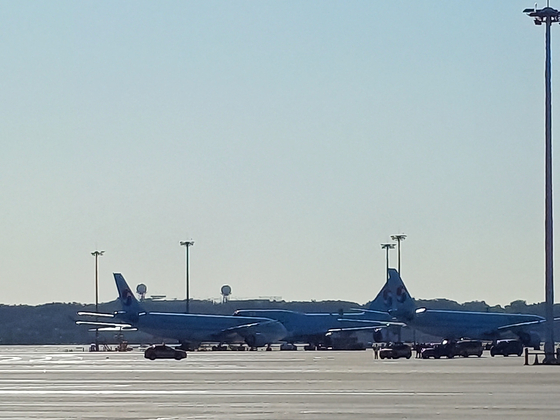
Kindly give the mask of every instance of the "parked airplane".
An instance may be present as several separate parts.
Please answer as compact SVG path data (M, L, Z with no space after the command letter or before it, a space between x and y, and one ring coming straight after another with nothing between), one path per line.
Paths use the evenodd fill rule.
M389 277L381 291L370 305L369 309L377 311L384 310L400 321L417 330L446 339L455 339L466 338L486 340L495 340L507 333L512 333L518 336L525 346L531 346L538 350L540 344L540 335L538 331L546 320L541 316L525 314L496 313L429 309L424 307L416 308L416 304L406 288L397 270L389 268Z
M160 312L148 312L143 309L123 277L120 273L114 273L115 280L122 309L112 314L98 314L90 312L79 312L78 315L114 318L116 322L104 321L77 321L77 324L95 326L105 328L118 328L124 331L136 329L156 336L179 340L183 349L196 349L202 342L217 343L245 343L251 347L260 347L280 340L285 337L287 333L285 328L279 321L263 317L250 317L196 314Z
M287 334L282 341L293 344L298 343L308 343L310 348L329 347L333 344L331 338L334 333L344 334L347 341L351 346L350 334L359 331L372 331L374 341L383 341L383 335L382 330L388 326L401 326L405 324L394 321L393 317L386 312L365 311L356 311L344 313L304 313L295 311L278 309L250 309L235 311L233 316L262 317L279 320L287 330Z

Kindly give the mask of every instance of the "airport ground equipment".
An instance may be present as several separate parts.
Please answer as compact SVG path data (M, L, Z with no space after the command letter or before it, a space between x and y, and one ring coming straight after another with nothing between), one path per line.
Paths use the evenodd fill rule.
M443 357L452 358L456 356L468 357L475 354L477 357L481 357L483 353L483 345L481 341L477 340L461 340L457 341L451 340L443 340L442 343L432 344L421 349L421 357L424 359L428 359L432 357L436 359Z

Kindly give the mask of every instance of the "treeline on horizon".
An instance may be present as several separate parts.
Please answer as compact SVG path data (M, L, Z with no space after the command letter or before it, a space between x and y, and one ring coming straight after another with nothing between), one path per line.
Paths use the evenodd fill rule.
M86 326L79 326L74 323L78 318L77 311L95 311L95 304L65 303L51 303L40 305L0 305L0 345L38 345L71 344L84 345L92 342L93 334ZM362 305L353 302L341 301L290 301L249 300L237 301L233 300L223 303L217 303L205 300L190 300L190 313L230 315L237 309L283 309L304 312L326 312L337 313L368 308L369 303ZM545 303L528 304L523 300L516 300L503 307L499 305L491 306L482 301L467 302L462 304L446 299L435 299L433 300L416 300L417 307L426 307L432 309L458 310L487 312L524 313L545 316ZM147 311L185 312L185 300L156 300L146 299L142 304ZM117 300L99 304L99 312L110 313L120 309L120 304ZM113 334L103 334L103 339L114 343L117 337ZM554 314L560 314L560 304L556 304Z

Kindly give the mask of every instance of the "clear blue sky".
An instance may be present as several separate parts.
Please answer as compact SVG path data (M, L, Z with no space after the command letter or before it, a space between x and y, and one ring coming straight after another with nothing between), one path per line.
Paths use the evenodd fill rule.
M111 272L122 272L131 285L146 283L149 293L185 299L185 250L178 242L191 238L191 297L218 297L221 286L229 283L235 297L279 296L286 300L341 299L364 303L374 298L384 281L385 255L379 246L397 232L409 235L402 245L402 275L412 295L421 298L445 297L459 301L479 300L502 305L517 299L544 301L544 31L521 12L531 1L398 1L79 1L0 1L0 285L0 303L94 302L94 249L107 252L100 260L100 301L111 301L117 296ZM553 27L553 128L558 127L560 60L560 29ZM555 184L559 186L560 167L555 168ZM391 252L391 266L396 266L397 252Z

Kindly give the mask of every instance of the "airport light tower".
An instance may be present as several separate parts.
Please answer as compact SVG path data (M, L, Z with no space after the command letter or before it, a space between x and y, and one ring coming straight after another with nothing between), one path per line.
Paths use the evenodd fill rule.
M391 238L392 240L397 241L398 263L398 271L400 275L401 273L401 262L400 253L401 253L400 249L400 245L401 241L405 240L407 236L408 235L402 234L398 234L396 235L392 235Z
M390 278L389 277L388 271L389 267L389 250L395 248L395 244L391 243L383 243L385 244L381 244L381 248L386 250L386 279Z
M554 351L555 344L554 337L554 315L553 311L554 301L553 278L553 215L552 162L552 146L551 83L551 63L550 30L551 24L560 22L560 12L550 7L547 1L547 7L541 9L533 8L522 11L534 19L534 23L539 26L545 23L545 284L546 306L545 363L556 363Z
M189 247L194 245L194 241L190 240L191 241L184 241L180 242L180 245L186 247L186 314L190 313L189 306L190 295L189 290Z
M99 301L99 297L98 274L98 257L103 256L105 251L100 251L96 250L96 251L90 253L95 257L95 312L99 314L99 309L98 307ZM99 335L97 327L95 330L95 348L97 352L99 349Z

